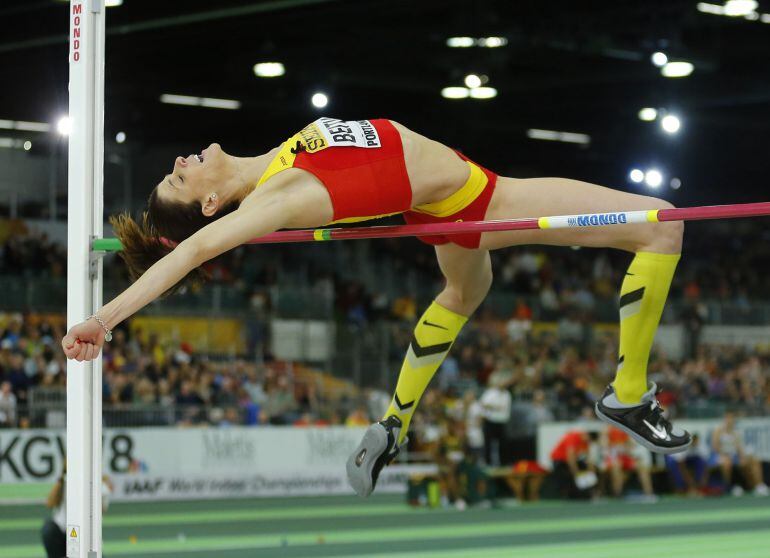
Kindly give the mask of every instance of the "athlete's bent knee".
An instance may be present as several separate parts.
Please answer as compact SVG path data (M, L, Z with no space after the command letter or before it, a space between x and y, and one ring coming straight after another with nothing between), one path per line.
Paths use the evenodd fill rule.
M663 248L666 253L680 253L682 248L682 244L685 225L683 221L669 221L661 223L661 240L664 244ZM664 200L661 200L663 207L659 209L673 209L674 205Z
M472 282L460 285L448 282L445 288L437 299L437 301L455 312L468 316L474 312L481 304L490 290L492 282L492 275L491 270L481 275Z
M665 221L655 225L650 229L650 233L644 241L644 245L639 248L643 251L654 251L652 252L675 254L681 252L684 229L684 223L681 221ZM655 209L671 209L675 206L666 200L655 198L649 198L653 201Z

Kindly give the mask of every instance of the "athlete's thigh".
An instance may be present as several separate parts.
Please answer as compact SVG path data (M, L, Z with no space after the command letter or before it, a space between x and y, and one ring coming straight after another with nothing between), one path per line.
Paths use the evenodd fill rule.
M533 218L547 216L655 209L670 207L668 203L659 199L620 191L588 183L566 179L542 178L523 180L500 177L485 219L490 220L521 218ZM482 248L493 249L522 244L577 245L591 247L613 247L632 251L643 245L658 232L662 224L619 225L618 226L516 231L488 233L482 235Z

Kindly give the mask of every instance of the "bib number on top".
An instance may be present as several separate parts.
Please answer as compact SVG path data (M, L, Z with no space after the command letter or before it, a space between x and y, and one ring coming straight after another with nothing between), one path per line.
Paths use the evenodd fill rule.
M380 148L381 144L379 136L376 129L369 120L347 121L326 117L322 117L305 127L300 133L307 152L312 153L331 147Z

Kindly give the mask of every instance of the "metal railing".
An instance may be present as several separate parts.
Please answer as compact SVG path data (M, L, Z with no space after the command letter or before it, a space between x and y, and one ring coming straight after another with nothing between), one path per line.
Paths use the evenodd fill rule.
M136 404L103 405L103 427L114 428L133 428L171 426L216 426L261 424L263 419L253 405L225 404L188 405L180 404L134 403ZM0 409L0 418L5 417L0 423L1 427L64 428L66 423L66 393L62 388L32 388L28 404L15 407L9 414L8 409ZM748 416L766 416L770 414L770 407L764 403L749 404L700 398L696 400L681 402L671 409L678 418L721 418L729 411ZM267 417L269 424L278 425L292 425L307 412L314 416L343 422L347 413L360 406L367 407L363 395L337 402L324 400L315 404L312 409L295 409ZM556 400L555 394L551 393L547 406L556 420L574 420L577 416ZM513 423L522 415L526 415L528 406L531 401L531 394L513 392Z
M293 282L266 287L261 294L267 299L266 310L253 305L250 299L251 292L235 285L211 284L196 292L188 292L158 300L142 311L147 314L166 315L186 315L243 317L269 313L269 317L300 319L331 319L335 317L335 304L334 295L323 290ZM0 302L0 311L23 311L64 312L66 308L66 279L0 275L0 291L4 294ZM699 301L705 310L703 318L706 324L739 325L770 325L770 301L756 301L737 303L714 300ZM564 313L559 309L550 309L543 306L538 297L502 290L493 290L485 301L485 307L502 319L510 317L520 301L526 303L531 308L534 320L547 321L558 320ZM597 299L592 306L582 309L593 321L612 322L617 321L617 301L613 298ZM664 321L675 322L684 315L689 303L682 299L673 299L668 302ZM127 286L124 282L106 280L105 285L105 299L109 300ZM434 289L424 287L416 297L421 304L426 303L434 293ZM410 295L414 291L407 285L402 285L402 291L391 294L390 299L397 295Z

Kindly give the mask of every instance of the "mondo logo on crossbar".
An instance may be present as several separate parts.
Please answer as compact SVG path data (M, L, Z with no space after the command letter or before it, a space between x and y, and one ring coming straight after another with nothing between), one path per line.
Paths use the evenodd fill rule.
M581 215L568 218L567 222L569 226L576 227L594 226L620 224L626 224L628 221L628 217L626 213L609 213L607 214L603 214Z
M82 15L83 7L82 3L72 3L72 35L71 39L72 43L72 56L74 62L79 62L81 55L81 35Z

